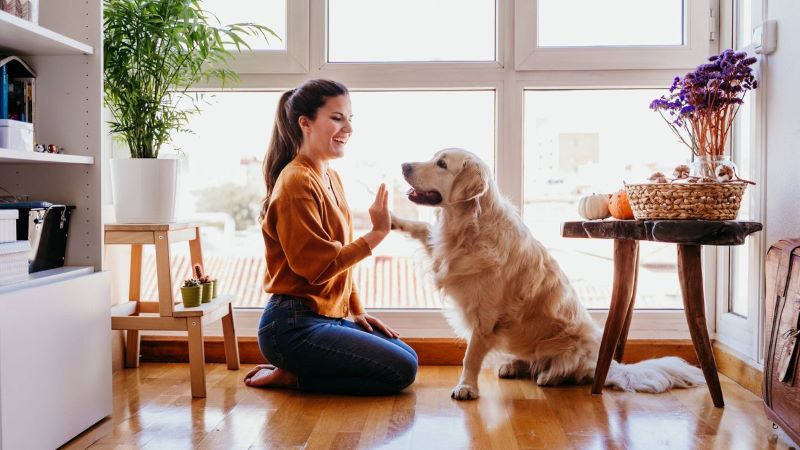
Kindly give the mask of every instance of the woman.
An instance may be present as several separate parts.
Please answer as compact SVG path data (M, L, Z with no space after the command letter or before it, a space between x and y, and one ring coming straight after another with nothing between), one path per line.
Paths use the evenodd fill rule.
M264 311L258 333L260 351L272 364L257 366L245 376L247 386L296 388L304 391L349 394L386 394L399 392L414 381L418 364L416 352L397 338L398 334L382 322L364 311L352 275L352 267L367 256L389 234L390 220L387 188L382 184L369 211L373 230L353 241L351 217L338 174L328 167L328 161L344 156L344 147L351 134L351 106L348 91L342 84L327 80L312 80L282 95L278 106L271 145L265 158L264 171L267 192L261 214L262 232L265 241L267 267L264 290L273 294ZM354 321L345 320L351 314Z

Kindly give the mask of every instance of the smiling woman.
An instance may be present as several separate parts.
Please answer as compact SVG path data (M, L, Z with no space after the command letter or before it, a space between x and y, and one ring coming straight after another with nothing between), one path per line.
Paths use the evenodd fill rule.
M297 88L283 94L277 108L273 137L265 158L264 175L267 191L261 216L262 229L266 250L265 290L272 294L258 326L258 342L262 355L273 364L256 367L244 377L247 386L291 388L307 391L346 394L389 394L399 392L413 382L417 368L417 354L399 339L399 335L380 320L365 311L352 276L353 266L366 257L389 234L390 220L386 187L382 183L369 210L372 229L354 241L351 217L338 174L328 167L330 161L344 156L344 146L352 131L350 125L351 111L348 91L342 84L329 80L319 79L307 81Z

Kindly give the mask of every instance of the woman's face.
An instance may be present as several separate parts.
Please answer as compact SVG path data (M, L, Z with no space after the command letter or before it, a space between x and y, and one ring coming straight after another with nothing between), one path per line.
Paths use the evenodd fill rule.
M329 97L324 105L318 109L316 119L311 120L304 116L299 117L299 122L304 135L303 145L307 148L310 156L322 160L341 158L344 154L344 148L352 133L351 121L352 117L350 100L347 94L334 97Z

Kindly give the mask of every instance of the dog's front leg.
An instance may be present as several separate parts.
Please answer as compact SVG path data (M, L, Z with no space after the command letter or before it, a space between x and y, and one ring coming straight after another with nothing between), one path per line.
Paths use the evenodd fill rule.
M478 377L484 359L491 346L487 336L482 336L478 330L474 330L469 340L463 363L463 367L459 382L451 391L451 397L457 400L470 400L479 398Z
M405 233L418 240L423 244L425 249L429 256L432 256L432 250L431 238L432 232L431 227L428 223L420 221L414 221L398 217L392 213L391 216L391 228Z

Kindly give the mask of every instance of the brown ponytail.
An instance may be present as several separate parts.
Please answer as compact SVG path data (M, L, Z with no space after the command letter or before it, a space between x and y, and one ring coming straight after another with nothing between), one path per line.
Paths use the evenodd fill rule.
M268 208L270 198L280 173L294 158L303 141L303 135L297 120L302 116L307 116L311 121L316 119L318 109L324 105L328 97L334 97L348 94L347 88L340 83L330 80L318 79L308 81L299 87L284 93L281 97L277 108L271 141L265 156L263 164L263 172L266 188L266 195L263 201L258 222L262 222Z

